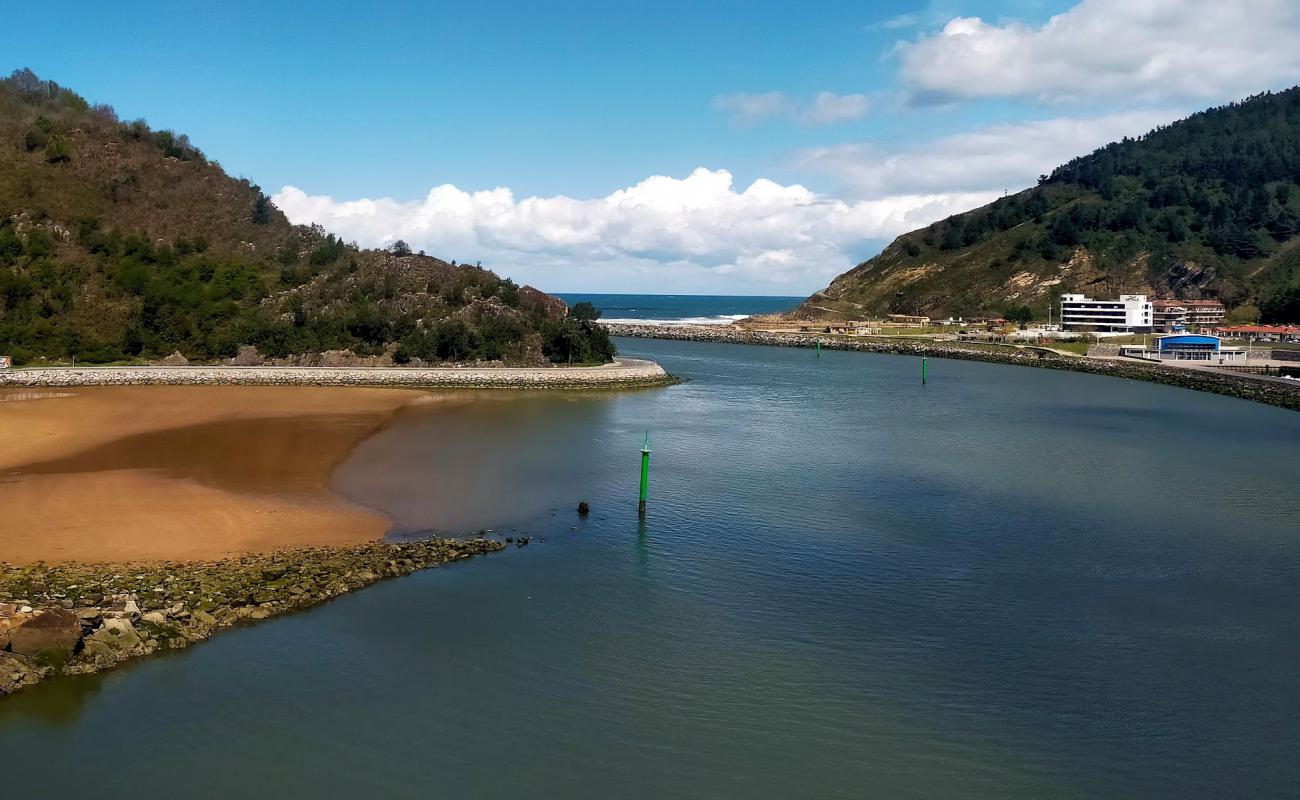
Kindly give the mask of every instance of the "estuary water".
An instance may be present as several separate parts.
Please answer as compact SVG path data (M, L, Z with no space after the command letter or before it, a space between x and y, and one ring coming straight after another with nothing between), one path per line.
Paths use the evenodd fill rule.
M668 388L617 393L460 395L413 407L359 447L334 475L335 488L392 516L395 536L492 528L491 536L533 536L530 546L376 585L309 611L223 634L192 649L99 676L54 683L0 702L0 750L8 754L1 784L12 796L275 797L1294 797L1300 785L1300 469L1300 415L1229 398L1092 375L933 359L923 387L916 358L693 343L618 340L623 354L653 358L687 382ZM653 446L648 516L635 515L640 443L647 429ZM581 498L593 506L586 520L573 510Z

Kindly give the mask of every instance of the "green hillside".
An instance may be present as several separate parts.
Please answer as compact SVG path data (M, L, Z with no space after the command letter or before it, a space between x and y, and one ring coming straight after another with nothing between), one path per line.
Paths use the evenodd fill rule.
M92 105L73 92L22 69L0 83L0 351L23 363L41 359L90 361L149 360L179 352L195 362L230 358L248 345L274 358L341 350L406 363L499 360L514 364L605 361L614 354L606 334L589 320L568 317L563 302L477 267L460 266L411 252L401 243L385 251L359 249L316 227L292 226L257 185L231 177L180 134L152 130L145 121L121 122L110 106Z
M1254 317L1262 306L1266 318L1293 314L1300 289L1300 93L1299 87L1202 112L1136 139L1125 139L1076 159L1041 177L1038 186L901 236L878 255L837 278L827 289L810 297L794 315L861 317L886 313L965 315L1000 312L1013 305L1028 305L1043 317L1050 297L1072 290L1105 297L1127 292L1182 299L1218 298L1244 318Z

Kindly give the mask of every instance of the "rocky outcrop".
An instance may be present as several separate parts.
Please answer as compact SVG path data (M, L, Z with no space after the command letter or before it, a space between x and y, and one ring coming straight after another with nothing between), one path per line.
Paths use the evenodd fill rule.
M157 361L157 365L170 367L177 366L188 366L190 362L180 351L175 351L168 356Z
M611 388L662 385L674 380L657 364L645 360L621 359L610 364L594 367L485 368L367 367L274 367L270 366L138 367L23 368L0 371L0 386L47 387L68 387L102 385L284 385L491 389Z
M0 651L0 698L39 682L49 670L38 667L25 658Z
M159 650L184 648L225 628L303 608L381 580L503 549L504 544L481 537L463 541L436 539L398 543L374 542L345 547L289 550L215 562L123 565L0 565L0 697L54 676L93 673Z
M521 286L519 291L521 308L536 312L553 319L563 318L568 312L568 307L564 300L541 291L529 285Z
M74 651L82 637L82 625L80 619L69 610L61 608L36 611L30 617L8 631L8 649L15 654L31 657L52 656L68 656Z
M733 326L671 326L603 323L611 336L757 345L812 348L818 344L824 349L842 350L980 361L1076 371L1153 382L1216 393L1300 411L1300 382L1216 370L1172 367L1140 361L1101 359L1065 355L1043 348L965 343L949 343L910 339L889 341L817 336L810 334L743 330Z

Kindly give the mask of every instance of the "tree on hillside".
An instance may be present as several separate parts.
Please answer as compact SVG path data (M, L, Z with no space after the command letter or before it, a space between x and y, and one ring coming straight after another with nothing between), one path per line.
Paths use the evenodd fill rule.
M589 321L593 322L599 319L602 312L594 307L592 303L584 301L576 304L569 310L569 317L575 320L582 321Z
M388 247L388 251L393 255L401 257L412 255L412 251L410 247L404 240L398 239Z
M46 92L46 82L42 80L29 68L15 69L11 74L9 81L18 92L24 95L36 95Z
M60 134L56 134L49 139L45 146L45 153L46 159L50 164L63 163L70 161L72 156L72 149L69 140L64 136Z
M270 219L270 210L273 207L269 198L258 189L252 217L253 224L265 225L269 223Z
M1009 306L1003 313L1003 317L1009 322L1015 323L1023 327L1034 320L1034 314L1031 308L1023 304Z
M1277 294L1260 304L1260 321L1267 324L1291 324L1300 323L1300 288L1293 288Z

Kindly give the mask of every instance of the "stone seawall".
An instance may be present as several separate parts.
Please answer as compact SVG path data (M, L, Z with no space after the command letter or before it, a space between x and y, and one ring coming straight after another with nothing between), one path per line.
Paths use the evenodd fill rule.
M366 368L196 366L120 367L68 367L11 369L0 371L0 387L31 387L40 388L119 385L260 385L371 386L421 388L519 389L619 388L663 385L674 380L657 364L647 360L621 359L611 364L595 367L497 368L414 368L392 367Z
M1174 367L1123 360L1094 359L1064 355L1040 348L923 341L919 340L891 341L849 339L798 333L751 331L725 325L711 326L668 326L604 323L611 336L790 347L814 348L819 338L824 349L969 360L1067 370L1153 382L1236 397L1300 411L1300 382L1244 374Z

